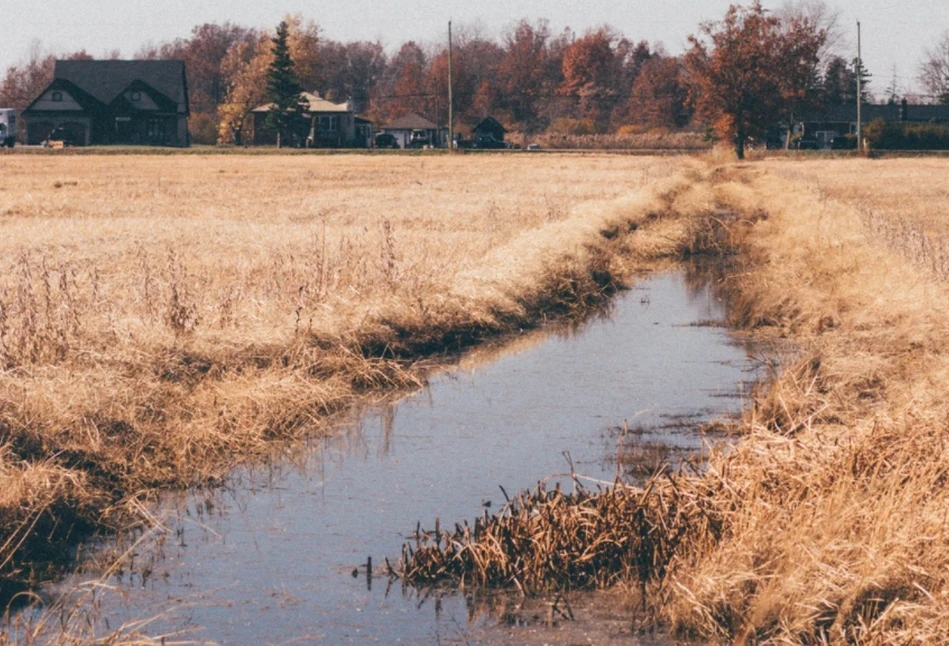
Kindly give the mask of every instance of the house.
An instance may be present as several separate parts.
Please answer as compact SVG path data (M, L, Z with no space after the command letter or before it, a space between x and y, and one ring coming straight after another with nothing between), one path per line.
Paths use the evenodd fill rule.
M472 132L474 140L492 139L499 142L503 142L507 131L501 123L491 116L487 116L473 128Z
M434 123L415 113L409 113L384 125L379 129L383 133L390 134L395 137L401 148L430 146L439 147L443 146L446 140L447 129L438 126Z
M61 128L68 134L70 140L81 145L120 144L135 144L185 147L190 144L187 122L190 113L184 61L166 60L56 60L54 70L54 79L23 112L27 144L40 144L47 140L54 129Z
M371 141L371 122L356 116L351 102L336 103L323 98L317 93L305 92L301 94L304 106L304 117L310 123L305 143L309 147L351 147L368 148ZM252 111L253 116L254 136L253 141L255 145L274 145L277 141L277 132L266 123L273 104L261 105Z
M798 117L794 125L794 133L815 147L821 149L831 148L835 139L849 135L856 135L857 127L856 104L833 106L823 111L817 111L803 114ZM874 121L896 122L908 124L937 123L949 123L949 105L911 105L904 99L900 104L861 104L861 119L864 126ZM786 126L769 132L768 143L769 147L782 147L787 131Z

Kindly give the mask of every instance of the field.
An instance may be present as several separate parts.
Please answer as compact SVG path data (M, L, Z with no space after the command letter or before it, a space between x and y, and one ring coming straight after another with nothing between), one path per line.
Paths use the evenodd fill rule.
M394 388L413 388L423 381L425 364L489 337L597 304L635 267L618 232L664 206L645 186L669 184L682 163L659 159L543 156L503 158L235 156L56 156L6 155L0 203L0 566L7 594L44 576L73 535L134 522L158 489L214 482L236 463L266 456L277 442L319 433L331 416L361 398ZM674 253L680 227L664 237L639 234L640 259Z
M949 510L945 383L949 380L945 222L949 201L944 182L949 163L930 160L764 160L750 164L711 164L701 181L713 195L715 239L733 252L731 276L724 287L730 293L732 324L791 348L780 372L756 394L740 425L741 440L735 449L712 457L707 473L656 478L642 490L621 487L593 497L535 496L518 499L511 512L479 527L477 542L460 536L441 550L433 542L410 558L405 575L421 582L462 576L466 581L514 580L533 589L560 585L577 570L598 581L626 579L631 594L643 595L648 621L668 624L676 635L717 643L943 644L949 631Z
M319 432L334 413L387 389L411 388L424 380L426 367L487 338L555 316L577 314L605 299L627 275L697 252L720 254L732 264L726 284L734 325L789 349L781 371L754 396L740 425L738 447L713 456L707 472L655 479L644 490L624 488L589 498L520 498L521 510L483 529L527 537L517 555L462 541L461 556L423 549L404 573L426 581L450 574L539 588L563 575L549 567L573 553L596 584L619 580L645 598L650 618L685 636L723 643L940 643L949 631L949 445L947 439L949 360L946 160L766 159L752 163L616 156L522 155L445 157L149 156L9 156L4 158L5 183L0 192L0 439L0 555L5 583L25 585L48 574L49 548L69 541L66 531L118 526L140 516L157 489L213 482L238 461L264 458L275 444ZM581 531L587 524L610 528L609 534Z

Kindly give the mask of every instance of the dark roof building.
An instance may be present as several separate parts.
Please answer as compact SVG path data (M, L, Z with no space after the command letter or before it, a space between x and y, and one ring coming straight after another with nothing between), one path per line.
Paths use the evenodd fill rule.
M70 140L80 145L101 144L129 144L183 146L189 145L187 122L190 113L184 61L130 60L71 60L55 62L54 81L23 111L28 144L39 144L46 140L54 129L62 129L68 132Z
M502 124L493 117L487 116L473 128L473 136L477 139L486 138L490 138L500 142L504 141L504 137L507 131Z
M819 148L830 148L836 146L834 142L842 137L856 134L857 124L856 103L834 106L822 111L804 113L796 119L795 133ZM919 124L924 123L949 123L949 105L920 105L910 104L904 100L898 104L861 104L861 120L864 125L880 120L890 123ZM787 129L780 133L775 130L769 137L769 145L780 146Z

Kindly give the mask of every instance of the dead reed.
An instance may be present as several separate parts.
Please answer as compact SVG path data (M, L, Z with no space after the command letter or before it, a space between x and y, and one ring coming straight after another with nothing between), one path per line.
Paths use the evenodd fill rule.
M268 457L272 444L318 433L362 396L383 390L416 388L425 379L420 360L436 361L486 338L594 308L635 268L676 254L686 225L668 215L672 201L695 199L677 161L624 158L513 157L509 158L228 156L80 157L11 156L4 165L8 182L0 196L0 462L0 586L7 595L56 573L68 544L91 532L125 526L160 488L214 484L236 463Z
M739 252L737 269L726 282L734 300L733 322L764 335L792 340L796 351L784 361L788 367L757 393L741 424L744 437L734 450L713 454L703 474L662 474L642 488L616 486L598 494L569 496L540 489L520 498L500 516L433 537L405 553L405 575L429 582L445 577L519 587L527 591L570 585L599 585L626 578L639 585L657 621L666 621L678 635L721 643L750 644L943 644L949 631L949 537L946 520L949 455L945 430L949 407L943 392L949 369L945 323L949 308L949 293L924 244L893 244L905 231L919 231L904 212L889 213L868 197L837 194L799 180L813 172L823 187L836 175L834 162L809 165L787 163L715 168L708 176L714 195L715 226ZM904 163L857 161L866 185L873 186L877 167L882 177L900 171L903 184L885 189L889 200L902 190L903 203L930 186L917 187ZM585 572L587 563L598 563L608 571ZM923 222L928 236L936 226Z

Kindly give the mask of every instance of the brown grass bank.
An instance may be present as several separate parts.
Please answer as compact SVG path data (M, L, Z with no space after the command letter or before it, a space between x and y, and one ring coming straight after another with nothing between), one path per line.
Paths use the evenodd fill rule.
M69 542L94 530L122 526L161 488L213 483L238 462L267 456L275 443L322 431L333 414L380 390L418 387L429 364L486 338L542 323L547 317L578 314L602 300L635 269L677 253L689 227L685 220L662 217L674 201L681 212L705 199L688 190L689 162L659 159L543 156L489 158L237 156L24 156L5 157L0 211L0 586L6 594L48 576Z
M744 437L733 451L713 456L707 473L657 479L644 489L618 488L605 494L568 499L558 492L538 492L518 500L503 517L440 538L451 546L437 554L423 547L407 563L407 573L423 581L450 575L529 588L557 585L578 575L580 583L640 582L655 620L668 622L677 634L722 643L946 644L949 626L949 567L947 399L949 289L928 255L943 244L934 233L925 245L901 245L895 221L914 222L907 206L917 194L935 191L925 174L903 162L857 160L840 162L785 162L715 168L707 176L730 239L741 252L729 289L734 294L733 323L792 340L799 352L783 373L757 395L743 422ZM830 193L826 187L841 173L859 174L866 186L876 186L881 176L901 179L887 184L879 201L871 191ZM944 191L918 207L933 212L948 205ZM943 178L949 164L935 161Z

